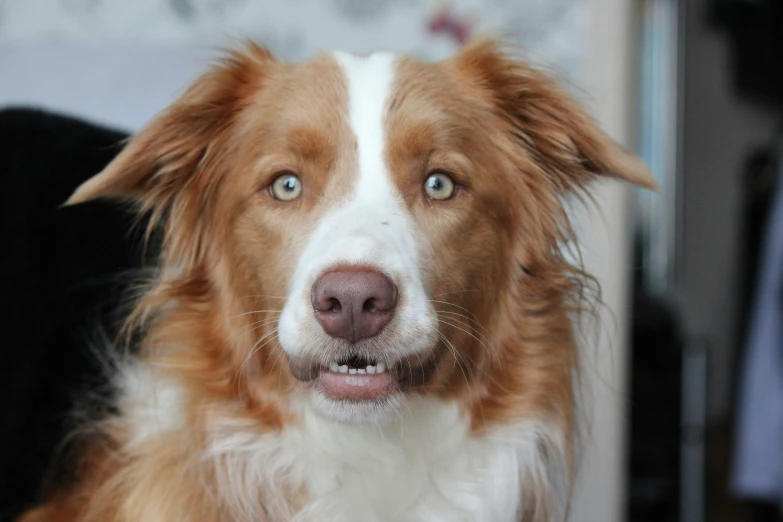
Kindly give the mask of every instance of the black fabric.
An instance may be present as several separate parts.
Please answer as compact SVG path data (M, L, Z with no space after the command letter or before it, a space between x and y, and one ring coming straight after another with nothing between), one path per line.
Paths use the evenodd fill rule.
M72 207L58 208L78 185L101 170L118 153L126 134L69 118L29 109L0 109L0 175L2 182L0 273L2 277L2 312L0 316L0 394L3 398L0 419L0 520L9 520L37 499L44 477L50 477L49 466L72 423L70 413L76 399L85 389L96 389L105 377L97 358L91 352L97 326L103 324L108 335L114 335L118 321L113 312L118 309L128 271L139 264L138 248L131 246L131 215L115 204L89 203Z

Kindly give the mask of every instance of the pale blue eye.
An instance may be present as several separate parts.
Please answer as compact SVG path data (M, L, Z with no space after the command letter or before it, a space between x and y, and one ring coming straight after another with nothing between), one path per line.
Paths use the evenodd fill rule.
M274 198L283 201L291 201L299 197L302 191L302 185L300 179L294 174L288 172L277 177L273 182L270 188L271 193Z
M455 192L455 184L452 178L446 174L440 172L436 172L429 175L426 179L424 185L424 191L428 198L435 200L446 200L452 198Z

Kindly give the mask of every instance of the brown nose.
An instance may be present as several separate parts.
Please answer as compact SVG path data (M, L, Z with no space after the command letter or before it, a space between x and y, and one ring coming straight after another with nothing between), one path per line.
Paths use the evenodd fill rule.
M321 276L312 287L311 300L316 318L326 333L332 336L344 339L352 343L378 335L392 318L397 299L397 288L386 276L376 271L332 271Z

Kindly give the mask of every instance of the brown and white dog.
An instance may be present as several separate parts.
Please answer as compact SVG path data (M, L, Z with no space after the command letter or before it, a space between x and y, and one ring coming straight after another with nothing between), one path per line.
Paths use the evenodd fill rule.
M184 95L136 136L105 170L77 189L69 204L103 197L133 200L163 233L159 274L138 302L129 322L142 340L138 355L121 360L116 378L116 412L91 425L77 480L22 517L27 522L337 521L472 522L550 521L564 518L570 491L575 418L573 378L579 361L572 323L587 276L561 247L574 239L568 216L568 200L583 193L588 182L604 174L650 188L655 184L640 161L606 137L553 81L489 41L479 41L440 63L425 63L406 56L325 54L301 64L281 63L256 45L235 53L201 77Z

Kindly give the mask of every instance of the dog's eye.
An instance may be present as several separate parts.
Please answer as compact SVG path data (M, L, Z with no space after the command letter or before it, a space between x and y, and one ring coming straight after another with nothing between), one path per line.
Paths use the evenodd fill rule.
M302 185L300 179L293 173L288 172L280 175L274 180L270 187L270 192L275 199L282 201L290 201L294 200L300 196L302 191Z
M456 188L455 184L452 178L446 174L441 172L432 172L426 179L424 183L424 190L427 197L434 200L447 200L454 196Z

